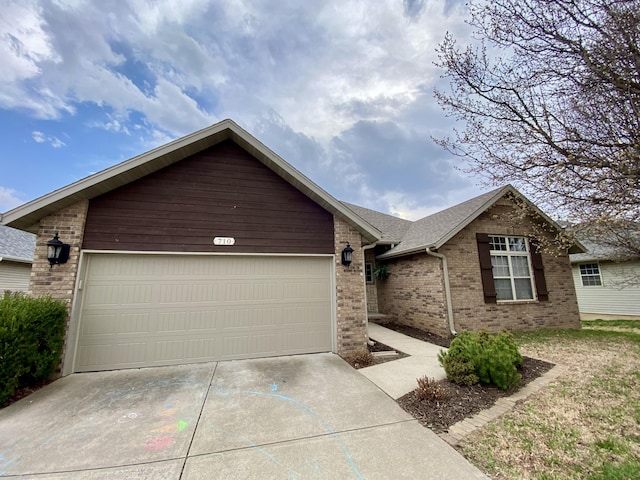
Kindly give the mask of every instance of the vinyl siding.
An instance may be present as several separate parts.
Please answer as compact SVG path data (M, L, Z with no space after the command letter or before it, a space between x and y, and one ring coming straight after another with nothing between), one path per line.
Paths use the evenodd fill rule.
M6 290L24 292L28 292L31 269L31 264L4 261L0 261L0 294Z
M599 263L602 285L583 287L578 263L573 265L573 275L579 307L581 314L588 313L611 315L640 316L640 261L622 263L604 262ZM581 262L585 263L595 263L593 262Z

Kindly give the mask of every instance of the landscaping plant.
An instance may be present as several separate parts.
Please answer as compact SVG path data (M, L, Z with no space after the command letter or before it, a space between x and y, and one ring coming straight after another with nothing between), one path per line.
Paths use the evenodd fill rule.
M564 372L554 382L514 407L510 412L467 437L459 446L466 457L496 480L505 479L540 480L544 479L591 480L622 480L640 478L640 330L637 319L611 321L584 321L582 329L549 329L513 333L521 352L528 357L544 358L560 366Z
M472 385L479 382L487 384L492 384L503 390L507 390L516 386L520 383L521 377L517 369L522 363L522 357L512 336L508 333L493 334L485 331L478 332L464 332L458 335L452 342L448 351L441 351L437 358L444 368L449 380L460 385Z
M416 395L418 399L428 401L440 401L446 399L446 392L434 378L431 378L424 376L417 379L418 386L416 390Z
M45 297L35 299L19 293L5 293L0 300L0 406L5 404L17 389L35 384L51 377L60 361L63 343L64 329L67 312L64 302Z

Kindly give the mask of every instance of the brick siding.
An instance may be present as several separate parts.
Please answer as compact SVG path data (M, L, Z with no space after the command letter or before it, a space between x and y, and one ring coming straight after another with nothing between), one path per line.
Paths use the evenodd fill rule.
M89 200L83 200L41 219L37 235L29 289L30 294L35 297L46 295L66 302L69 314L72 305L80 255ZM50 267L47 257L47 242L53 238L57 231L61 241L70 245L69 259L66 263ZM70 314L68 315L65 330L65 339L62 360L66 351L66 340L69 329Z
M443 336L449 336L441 261L424 253L394 259L384 262L389 266L390 275L387 279L377 281L379 310L388 316L388 320L404 324Z
M335 254L336 262L336 291L337 313L337 345L338 353L342 355L366 348L367 334L366 302L364 276L364 263L361 233L334 215ZM353 249L353 261L348 268L341 264L341 253L348 241Z
M510 200L503 198L450 240L438 251L447 257L455 327L457 331L486 329L499 332L504 329L533 329L550 327L579 328L580 322L569 257L566 253L547 251L542 253L545 276L549 294L549 301L511 302L486 304L484 300L477 249L476 236L477 232L495 235L528 236L532 233L530 220L517 218ZM397 322L428 330L441 335L449 333L440 260L424 253L387 261L391 274L388 280L378 283L379 311L390 315Z

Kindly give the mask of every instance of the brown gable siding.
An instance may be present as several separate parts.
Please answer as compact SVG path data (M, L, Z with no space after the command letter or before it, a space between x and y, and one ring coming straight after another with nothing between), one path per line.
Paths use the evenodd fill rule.
M332 254L334 250L333 229L333 216L234 143L227 141L132 183L105 194L90 201L83 245L83 249L110 250L251 253ZM216 237L235 237L235 246L215 246L212 239Z

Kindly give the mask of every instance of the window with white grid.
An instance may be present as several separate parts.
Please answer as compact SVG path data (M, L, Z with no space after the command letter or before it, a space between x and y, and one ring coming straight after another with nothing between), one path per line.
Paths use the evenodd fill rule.
M581 264L579 265L582 282L582 286L602 286L602 281L599 269L599 265L595 263L591 263L589 264Z
M534 300L534 288L528 241L525 237L489 236L493 277L498 301Z

